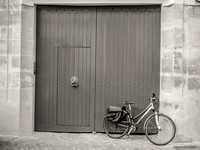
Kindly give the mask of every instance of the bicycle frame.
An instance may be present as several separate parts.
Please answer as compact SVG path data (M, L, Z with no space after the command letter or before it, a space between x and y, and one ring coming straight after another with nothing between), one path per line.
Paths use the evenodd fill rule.
M133 118L132 115L132 110L130 104L129 105L129 112L128 110L129 114L129 115L133 125L135 125L139 124L144 117L152 110L153 110L156 115L157 113L156 111L155 113L153 102L151 102L142 112ZM139 120L135 123L132 122L137 119L139 118Z

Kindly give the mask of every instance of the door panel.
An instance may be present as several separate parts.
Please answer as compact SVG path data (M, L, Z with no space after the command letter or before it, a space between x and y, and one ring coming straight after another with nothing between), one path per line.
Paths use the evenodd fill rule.
M125 100L134 101L134 114L137 114L148 105L148 99L151 95L151 91L159 95L160 51L160 6L101 7L76 7L54 6L39 6L37 9L36 64L37 62L36 83L35 124L35 130L40 131L84 132L96 131L103 132L103 118L106 108L110 105L122 106ZM79 87L71 87L71 78L76 75L79 80ZM142 132L141 127L140 125L139 132Z
M94 97L95 75L95 38L96 16L96 8L88 7L38 7L37 23L37 68L38 68L36 76L36 120L35 129L39 131L53 131L76 132L83 132L94 131ZM79 80L79 86L75 87L71 87L71 79L73 76L77 76Z
M95 111L96 117L95 123L96 131L103 131L103 118L106 108L111 105L123 106L125 100L131 101L135 102L133 109L135 115L141 112L148 104L148 99L151 95L152 91L159 95L159 78L160 66L159 68L160 60L160 36L160 6L136 6L134 7L102 7L97 9L97 29L96 72L96 107ZM139 128L138 132L142 132L142 123Z

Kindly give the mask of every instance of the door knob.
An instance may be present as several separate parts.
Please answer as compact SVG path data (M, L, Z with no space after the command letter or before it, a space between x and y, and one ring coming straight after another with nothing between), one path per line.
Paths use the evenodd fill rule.
M71 79L71 86L73 87L77 87L78 85L78 77L77 76L73 76Z

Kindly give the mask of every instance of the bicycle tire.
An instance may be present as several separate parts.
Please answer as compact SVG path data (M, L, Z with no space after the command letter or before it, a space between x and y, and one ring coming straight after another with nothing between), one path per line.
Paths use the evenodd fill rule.
M116 139L121 138L126 135L127 131L129 130L129 126L128 124L124 124L119 122L114 122L110 121L105 115L103 122L103 127L106 134L110 137ZM124 118L124 120L122 121L126 122L130 122L128 115Z
M147 121L145 127L145 133L148 140L154 144L160 146L165 145L169 143L174 139L176 132L176 127L174 123L171 118L163 114L158 114L158 118L161 129L160 130L157 128L155 119L156 115L151 116Z

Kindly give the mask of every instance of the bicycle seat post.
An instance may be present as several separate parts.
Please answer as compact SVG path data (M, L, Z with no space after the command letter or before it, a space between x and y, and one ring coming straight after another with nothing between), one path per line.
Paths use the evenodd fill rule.
M131 114L132 109L131 106L131 104L128 104L128 110Z

